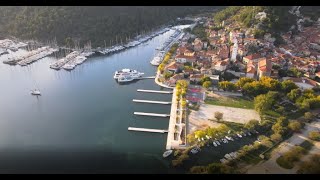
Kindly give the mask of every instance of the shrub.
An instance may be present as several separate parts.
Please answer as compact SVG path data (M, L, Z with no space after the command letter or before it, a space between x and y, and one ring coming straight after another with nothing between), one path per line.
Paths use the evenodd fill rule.
M309 138L316 141L320 141L320 132L318 131L312 131L310 132L309 133Z
M300 131L300 130L302 126L300 122L296 121L291 121L288 125L289 129L293 130L292 131L296 132Z
M216 121L220 121L223 117L223 113L222 112L218 112L218 111L214 113L214 117L218 120Z

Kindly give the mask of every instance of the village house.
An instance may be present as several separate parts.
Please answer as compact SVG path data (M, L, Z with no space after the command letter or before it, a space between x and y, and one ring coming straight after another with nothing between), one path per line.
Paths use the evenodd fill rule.
M190 75L190 82L197 83L199 83L201 81L201 77L202 78L206 75L202 74L194 74Z
M244 45L239 45L238 48L238 54L242 59L242 57L247 55L248 52Z
M184 78L183 74L176 74L171 77L170 78L167 83L168 83L169 86L174 86L178 80L182 80Z
M227 46L224 46L220 48L218 52L218 57L221 57L219 58L223 59L229 58L229 50Z
M265 58L263 58L259 60L258 65L258 69L257 74L259 78L264 77L262 76L266 76L270 77L272 68L272 64L270 60Z
M183 66L183 64L176 62L171 62L171 63L166 66L165 65L165 70L173 72L177 72L180 68L181 70Z
M247 65L246 73L246 77L253 78L257 77L256 76L257 71L256 68L256 63L252 62L254 61L249 61L249 63Z
M210 68L208 68L202 67L200 70L201 74L208 75L212 74L212 72Z
M211 68L211 63L212 61L207 59L199 60L199 58L196 62L197 65L201 67L207 68Z
M226 59L222 61L217 61L212 63L212 68L219 71L225 71L227 68L229 64L229 59Z
M257 39L253 38L244 38L243 40L244 44L249 44L256 45L256 47L259 43L259 41Z
M306 77L313 79L317 76L316 75L314 72L307 72L303 75Z
M243 62L247 64L250 60L251 61L258 63L257 62L262 58L260 54L256 53L257 54L253 54L243 57Z
M201 51L203 47L204 43L198 38L196 38L193 43L194 51Z
M193 64L196 60L196 57L194 56L177 55L175 57L175 61L179 63L187 63L187 62L192 64L193 66Z
M193 75L193 69L183 69L183 71L181 72L183 72L185 77L189 77L192 73Z

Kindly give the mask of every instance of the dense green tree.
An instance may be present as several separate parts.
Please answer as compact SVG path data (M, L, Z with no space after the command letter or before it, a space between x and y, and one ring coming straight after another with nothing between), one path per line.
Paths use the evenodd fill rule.
M298 89L298 87L293 81L289 80L284 80L286 81L281 82L281 87L283 92L288 93L292 91L290 90L297 89Z
M248 129L254 129L259 125L259 121L258 121L254 119L252 120L250 120L250 121L246 123L244 127Z
M219 88L224 90L225 91L233 91L237 89L236 85L234 83L227 81L222 81L218 83Z
M287 96L291 101L295 102L300 95L301 97L301 93L302 93L300 89L292 89L287 95Z
M281 141L282 139L282 135L280 134L272 134L270 137L272 141L277 142Z
M262 113L266 111L271 109L271 107L275 104L276 100L279 95L277 92L271 91L266 94L261 94L254 98L254 104L255 110L259 112L260 113Z
M211 81L210 77L206 76L202 77L200 80L200 84L203 85L203 83L207 81Z
M288 127L290 129L295 132L301 131L300 130L302 127L301 123L295 120L296 121L293 121L289 122Z
M253 78L243 77L241 78L236 82L236 86L240 88L241 88L247 83L249 83L255 81Z
M210 87L211 87L212 84L211 81L206 81L201 85L205 88L208 89Z
M125 41L145 32L150 32L163 25L173 22L176 18L191 14L199 13L217 8L215 7L207 7L203 6L197 7L192 7L182 6L178 7L172 6L150 6L146 7L140 6L88 6L20 6L12 7L3 5L0 9L0 34L6 36L15 36L24 39L32 39L44 42L51 40L56 39L59 44L64 45L74 46L74 41L79 40L82 45L90 40L93 47L104 47L106 42L107 46Z
M297 172L299 174L319 174L320 172L320 165L319 167L320 161L320 156L319 154L315 154L310 157L309 161L302 162L300 165L300 167Z
M231 167L227 165L219 163L211 163L213 164L209 164L207 168L207 172L210 174L229 174L234 173L234 168Z
M304 117L307 121L310 121L314 119L316 117L310 112L305 112Z
M313 140L320 141L320 132L318 131L312 131L310 132L309 133L309 138Z
M190 169L190 173L195 174L207 174L207 167L205 166L194 166Z

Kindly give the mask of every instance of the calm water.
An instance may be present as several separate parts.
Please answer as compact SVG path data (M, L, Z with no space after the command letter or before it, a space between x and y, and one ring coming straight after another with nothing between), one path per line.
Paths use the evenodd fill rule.
M137 92L138 88L160 90L161 88L155 84L153 79L142 80L125 85L119 85L113 78L114 71L124 68L131 68L144 72L146 76L154 76L156 68L149 63L155 52L155 48L167 39L174 32L171 30L138 46L110 56L104 56L89 58L86 62L70 72L64 70L56 71L49 68L49 64L56 60L54 57L46 57L26 67L12 66L1 63L6 56L0 57L0 137L0 172L7 172L99 172L119 172L123 173L132 172L167 172L166 167L169 163L163 160L162 155L165 149L166 139L166 134L131 132L127 130L129 126L162 129L167 129L169 118L160 118L137 116L133 115L134 111L162 113L170 113L170 105L142 104L133 103L132 99L144 99L170 101L171 95L152 94ZM41 90L42 96L38 98L30 95L30 90L36 86Z

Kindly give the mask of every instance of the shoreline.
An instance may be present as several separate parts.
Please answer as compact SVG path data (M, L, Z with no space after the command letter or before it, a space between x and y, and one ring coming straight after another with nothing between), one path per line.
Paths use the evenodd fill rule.
M155 79L155 83L160 86L165 88L172 89L176 89L173 87L171 87L164 84L160 82L159 83L158 77L159 79L159 72L157 69L157 73Z

